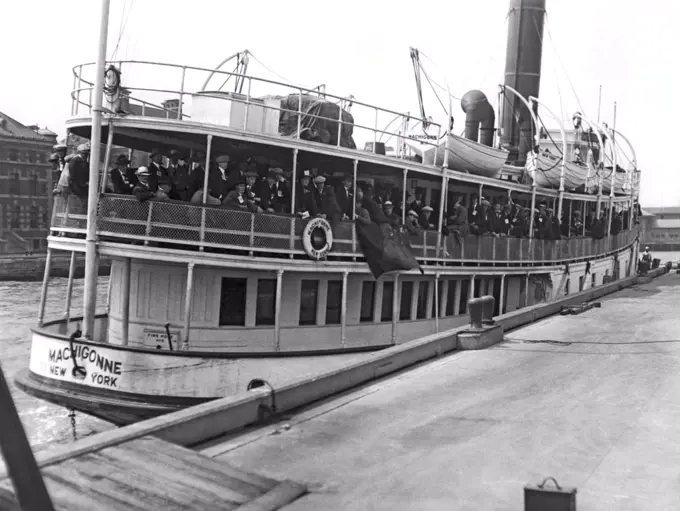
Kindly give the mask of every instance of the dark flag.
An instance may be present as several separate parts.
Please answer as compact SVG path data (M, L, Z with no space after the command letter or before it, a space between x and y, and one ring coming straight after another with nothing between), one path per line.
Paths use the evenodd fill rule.
M419 269L421 273L424 273L414 256L409 243L400 231L387 223L379 224L373 221L367 224L356 221L356 231L360 246L373 275L377 279L384 273L401 270Z

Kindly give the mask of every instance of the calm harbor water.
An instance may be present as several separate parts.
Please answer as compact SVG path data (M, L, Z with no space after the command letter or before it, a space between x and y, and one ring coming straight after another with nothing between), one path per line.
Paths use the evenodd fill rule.
M2 356L0 362L5 375L8 379L15 401L34 451L39 451L56 444L73 442L73 429L66 409L59 407L31 397L18 390L14 385L13 378L16 372L27 366L30 352L30 328L36 324L41 287L40 282L0 282L0 343ZM45 318L55 318L63 315L66 293L67 279L53 279L50 285ZM111 424L85 415L81 413L76 413L76 433L78 438L113 428ZM83 279L74 281L72 308L72 314L79 315L82 308ZM106 300L108 277L99 277L97 310L103 310ZM662 264L667 261L680 261L680 252L653 252L652 255L661 259Z
M30 328L36 326L42 282L0 282L0 348L2 355L0 361L31 444L36 452L57 444L73 442L73 436L71 422L65 409L31 397L17 389L13 381L15 373L28 366L30 351ZM51 279L46 310L46 319L62 317L64 311L67 283L67 279ZM112 424L78 413L76 413L76 432L79 438L112 428ZM71 314L81 315L82 308L83 280L74 280ZM103 310L106 305L108 277L100 277L98 284L97 310Z

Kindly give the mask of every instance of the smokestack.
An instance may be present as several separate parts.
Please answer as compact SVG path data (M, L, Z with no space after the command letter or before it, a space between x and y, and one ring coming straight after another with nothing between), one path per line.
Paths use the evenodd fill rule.
M512 87L524 97L539 96L544 21L546 0L511 0L508 18L508 32L505 75L505 85ZM510 152L509 161L515 160L520 166L526 162L526 156L533 144L531 135L532 123L531 116L524 104L511 93L507 93L503 103L502 132L501 142ZM515 118L519 117L519 124Z
M466 113L465 128L465 138L475 141L487 146L493 146L493 141L495 117L495 113L484 93L478 90L471 90L466 93L461 100L461 108ZM481 139L479 134L480 128L481 123Z

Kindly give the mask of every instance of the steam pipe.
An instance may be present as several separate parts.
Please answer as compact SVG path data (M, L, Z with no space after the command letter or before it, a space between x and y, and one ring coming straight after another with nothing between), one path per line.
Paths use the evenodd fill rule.
M559 197L557 214L559 222L562 222L562 214L564 190L564 181L566 165L567 150L566 133L562 122L546 105L539 102L538 98L529 95L529 102L536 105L536 112L539 105L558 123L562 140L562 158L560 172ZM537 128L537 134L538 132L538 126Z

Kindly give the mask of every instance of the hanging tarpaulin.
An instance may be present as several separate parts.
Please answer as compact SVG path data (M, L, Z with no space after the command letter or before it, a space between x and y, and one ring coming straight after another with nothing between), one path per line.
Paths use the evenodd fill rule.
M352 137L354 118L348 111L343 110L341 115L341 106L317 96L292 94L281 98L281 109L279 121L279 133L284 136L297 136L299 111L301 112L300 129L300 138L332 145L338 145L339 116L342 115L342 125L340 129L340 146L356 150L356 145Z

